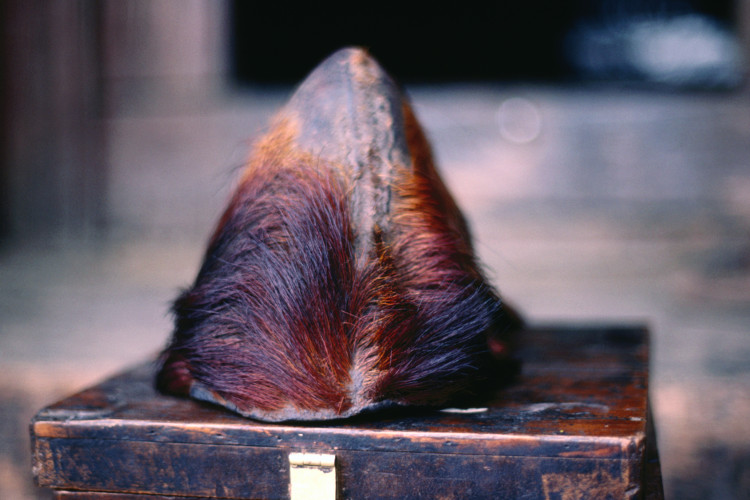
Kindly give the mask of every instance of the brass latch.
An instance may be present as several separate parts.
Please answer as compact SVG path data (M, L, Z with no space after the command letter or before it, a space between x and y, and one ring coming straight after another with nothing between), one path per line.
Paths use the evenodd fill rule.
M299 453L289 453L290 471L290 492L291 500L336 500L336 484L335 455L329 454Z

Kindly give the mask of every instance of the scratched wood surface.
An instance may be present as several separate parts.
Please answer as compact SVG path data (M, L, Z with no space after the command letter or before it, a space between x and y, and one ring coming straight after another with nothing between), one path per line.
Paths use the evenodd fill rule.
M641 326L562 326L530 328L521 336L518 353L522 367L513 381L492 391L492 396L461 412L420 409L374 414L335 423L271 424L244 419L214 406L159 394L152 388L153 364L146 363L40 411L32 422L33 470L38 485L58 489L58 498L95 498L99 491L112 493L99 498L128 499L138 494L233 498L289 498L289 452L300 451L336 454L339 498L661 498L661 486L648 406L648 332Z

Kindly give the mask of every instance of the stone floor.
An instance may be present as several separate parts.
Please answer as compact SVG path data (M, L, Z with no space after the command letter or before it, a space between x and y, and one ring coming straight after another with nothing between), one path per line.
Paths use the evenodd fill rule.
M673 94L652 90L540 87L456 86L410 89L416 109L431 138L445 178L472 223L480 255L498 288L535 322L625 321L649 323L653 333L651 395L656 421L667 499L750 499L750 98L747 94L695 93ZM48 493L35 488L30 477L27 430L30 417L42 406L155 353L166 340L170 329L168 302L195 274L205 239L224 201L247 147L285 95L285 90L233 92L184 109L156 105L114 115L104 123L109 132L110 190L108 194L111 229L98 240L37 242L6 247L0 255L0 499L49 498Z

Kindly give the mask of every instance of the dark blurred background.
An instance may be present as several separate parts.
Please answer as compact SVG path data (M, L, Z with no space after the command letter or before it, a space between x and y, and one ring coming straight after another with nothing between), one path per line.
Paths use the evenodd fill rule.
M604 0L501 2L481 8L470 3L450 5L362 4L339 10L314 5L202 0L0 0L0 495L1 499L50 498L31 484L27 422L40 407L156 353L170 335L169 300L194 277L204 245L250 145L298 81L329 53L344 45L364 45L406 88L433 144L444 177L471 222L480 255L498 288L535 322L619 321L648 323L652 330L651 393L668 499L750 498L750 99L746 77L750 43L750 1Z
M586 29L599 29L602 37L625 36L625 32L637 23L649 21L667 22L686 16L698 16L732 31L736 26L734 2L726 0L631 0L580 0L564 2L549 0L533 0L522 2L494 2L483 5L453 5L449 8L430 8L421 3L388 3L377 5L354 5L344 10L327 9L311 3L295 9L295 15L290 17L288 5L276 3L259 4L239 0L232 2L231 30L232 34L231 70L233 76L246 83L271 82L297 82L324 55L346 44L365 46L380 60L387 61L388 69L404 83L487 82L530 81L559 82L581 81L591 76L580 72L578 55L571 53L571 43ZM602 70L600 78L615 79L623 76Z

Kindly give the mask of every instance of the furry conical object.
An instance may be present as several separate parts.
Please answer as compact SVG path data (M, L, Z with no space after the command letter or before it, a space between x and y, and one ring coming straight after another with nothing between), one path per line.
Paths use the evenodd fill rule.
M494 361L491 351L504 346L497 335L518 326L515 315L505 312L495 291L484 279L475 259L466 223L433 166L429 146L408 102L394 82L365 51L353 48L337 51L312 72L274 119L269 132L255 147L236 190L211 239L196 282L174 302L175 329L156 380L162 390L216 403L249 417L267 421L334 419L389 405L440 405L473 391L488 378Z

